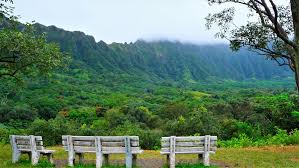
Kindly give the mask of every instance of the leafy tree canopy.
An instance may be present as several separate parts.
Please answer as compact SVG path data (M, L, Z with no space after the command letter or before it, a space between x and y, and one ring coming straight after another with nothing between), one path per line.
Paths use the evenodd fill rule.
M207 22L206 26L210 29L213 25L217 25L221 30L215 35L220 38L229 39L232 50L238 50L242 47L246 47L272 60L274 60L281 66L285 65L289 66L291 70L295 72L295 77L297 85L297 89L299 89L299 3L295 0L289 0L289 3L285 3L284 5L280 5L272 0L207 0L211 4L226 4L231 3L235 5L233 7L227 8L218 13L210 14L206 17ZM247 24L239 26L234 24L234 18L236 9L236 5L246 6L249 10Z
M7 6L7 3L12 3L12 1L5 0L1 0L0 7L1 16L0 31L0 77L4 77L6 76L18 78L24 75L28 75L34 72L45 74L56 68L67 64L65 63L69 60L69 56L60 52L60 48L57 44L53 43L48 43L45 37L45 34L37 34L34 30L32 24L20 25L16 17L12 15L12 8Z

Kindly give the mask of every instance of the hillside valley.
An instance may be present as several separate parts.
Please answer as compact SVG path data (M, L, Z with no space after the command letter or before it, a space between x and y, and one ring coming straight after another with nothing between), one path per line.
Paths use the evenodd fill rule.
M74 69L79 69L90 70L97 74L105 76L109 74L120 75L127 75L149 81L167 80L189 82L223 80L230 79L239 81L249 79L255 79L266 80L283 78L292 76L292 72L289 71L287 67L279 67L274 61L270 61L263 57L244 49L238 52L232 52L227 45L221 44L207 45L184 44L179 42L161 41L148 42L141 40L131 43L118 43L106 44L104 41L96 42L94 38L81 32L71 32L52 26L47 27L36 23L37 32L42 32L46 33L48 41L58 43L63 51L70 53L73 59L72 63L70 67Z

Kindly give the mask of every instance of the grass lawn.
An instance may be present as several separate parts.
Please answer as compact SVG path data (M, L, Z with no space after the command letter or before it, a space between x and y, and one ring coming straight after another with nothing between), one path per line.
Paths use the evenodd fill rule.
M290 146L268 147L258 147L236 149L232 148L224 148L217 151L215 155L212 155L212 163L218 165L218 167L222 167L226 166L231 167L282 167L284 168L299 167L299 145L295 146ZM38 166L31 166L28 160L28 156L24 155L20 163L14 164L11 163L11 150L9 145L0 145L0 168L18 168L41 167L52 167L49 163L45 161L44 157L43 160ZM160 161L162 164L164 159L165 161L165 156L160 155L159 151L151 151L146 150L143 154L138 157L142 162L146 164L150 164L153 162ZM54 159L59 161L65 163L67 159L67 153L60 147L52 147L48 148L56 150L54 157ZM95 167L94 164L95 154L87 154L84 159L89 161L86 165L77 165L76 167L88 168ZM196 160L196 155L177 155L177 160L185 162L189 162ZM185 163L182 163L177 165L178 168L202 168L205 166L199 165ZM120 161L124 159L124 155L113 155L110 159L112 162L116 160ZM104 168L119 168L124 166L107 166ZM63 164L58 165L61 167Z

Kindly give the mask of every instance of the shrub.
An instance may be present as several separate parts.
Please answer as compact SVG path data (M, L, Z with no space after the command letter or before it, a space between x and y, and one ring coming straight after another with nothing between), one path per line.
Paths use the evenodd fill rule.
M42 119L38 119L33 122L28 129L28 134L43 136L43 140L46 145L53 145L60 144L61 142L61 137L62 135L71 134L78 134L78 129L76 128L80 128L76 124L70 121L68 121L63 118L60 118L58 117L54 119L51 119L48 121Z
M97 118L96 113L96 108L83 107L78 109L73 109L69 111L68 116L68 118L75 120L76 120L81 124L88 124L93 123L91 122Z
M242 147L257 146L276 145L290 145L299 144L299 131L296 129L292 131L288 134L286 130L282 130L278 128L276 128L277 132L274 136L269 135L265 137L259 137L254 139L249 137L245 134L242 134L229 140L224 141L220 141L218 142L218 146L223 147L230 147L237 148Z
M62 102L59 101L59 100L46 97L40 97L40 98L32 100L31 101L31 105L35 108L37 109L38 114L40 118L48 120L48 119L55 118L56 115L63 106Z
M291 145L298 144L299 144L299 133L298 129L296 129L292 131L288 137L287 141L286 139L286 144L288 145L293 144Z
M36 110L35 110L31 108L27 105L16 105L18 106L10 105L3 105L1 106L0 107L0 122L5 123L6 123L12 120L22 120L22 124L23 123L27 121L33 121L36 117L37 119L37 114Z
M16 129L7 127L2 124L0 124L0 143L4 143L5 144L10 142L9 137L11 135L20 135L25 134L24 130L20 129Z
M253 146L253 144L254 144L252 139L250 138L245 134L241 134L237 137L235 137L230 140L224 141L220 141L218 142L218 146L223 147L234 147L232 148L246 147Z

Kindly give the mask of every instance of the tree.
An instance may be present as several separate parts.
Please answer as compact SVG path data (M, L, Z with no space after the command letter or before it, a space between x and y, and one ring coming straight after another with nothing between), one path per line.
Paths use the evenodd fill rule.
M65 64L69 59L68 55L61 53L58 45L53 43L47 43L46 39L45 34L39 34L35 32L32 24L21 24L17 21L17 17L13 16L12 13L13 8L7 6L7 4L13 2L10 0L0 0L0 64L0 78L7 76L16 78L22 74L27 75L34 72L45 73L49 72L55 68L65 65Z
M234 16L236 8L233 7L225 9L218 13L210 14L206 17L207 23L206 25L209 30L214 24L219 26L221 30L216 35L217 37L227 39L230 41L230 47L236 51L243 47L246 47L255 52L277 62L279 66L287 65L294 73L298 92L299 90L299 0L287 0L290 2L285 5L279 5L272 0L208 0L209 4L225 4L230 3L247 7L249 10L248 21L246 25L238 26L234 24ZM258 18L257 21L251 21L249 18Z

